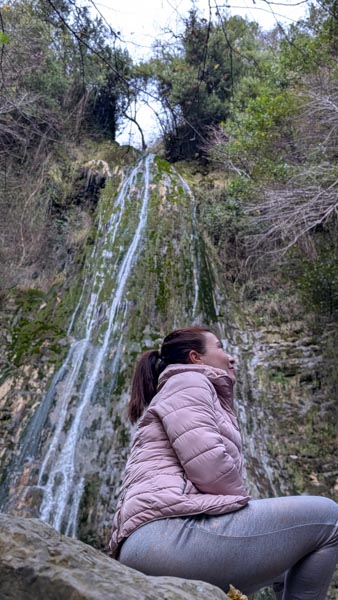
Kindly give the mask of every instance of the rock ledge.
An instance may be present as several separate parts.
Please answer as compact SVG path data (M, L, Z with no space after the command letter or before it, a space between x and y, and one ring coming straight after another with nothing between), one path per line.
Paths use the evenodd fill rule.
M227 595L217 588L207 583L170 577L148 577L132 569L128 568L88 545L60 534L51 527L37 519L23 518L0 514L0 600L101 600L177 600L191 600L199 598L206 600L229 600Z

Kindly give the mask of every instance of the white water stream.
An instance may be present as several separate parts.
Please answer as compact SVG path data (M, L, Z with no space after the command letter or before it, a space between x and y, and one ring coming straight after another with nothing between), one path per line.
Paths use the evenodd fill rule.
M100 268L95 271L94 281L88 275L85 280L80 299L72 317L68 332L71 333L85 298L89 296L89 301L84 314L84 337L73 341L64 364L61 368L63 373L67 373L60 385L59 377L54 378L58 385L53 391L56 399L57 422L39 473L38 486L44 494L40 510L41 519L47 521L58 530L65 529L66 534L75 537L79 506L84 486L84 476L79 472L76 457L76 449L84 413L88 407L98 381L107 354L110 349L110 343L118 325L124 327L116 317L123 308L125 287L137 257L147 220L149 197L150 167L153 159L151 155L140 161L123 183L115 203L115 211L109 222L105 224L106 234L104 248L95 245L92 254L95 263L95 255L101 253L102 259ZM118 254L115 263L111 264L112 248L125 210L126 200L135 190L135 182L141 175L143 181L137 225L128 245L124 250L124 255ZM115 283L108 301L107 324L100 346L93 344L93 334L97 329L103 310L100 300L101 293L106 281L107 273L111 277L115 272ZM68 423L70 413L72 417L71 424ZM103 229L100 222L99 231Z
M196 225L196 204L194 196L192 191L190 187L184 179L181 176L180 179L185 193L189 196L191 204L192 210L192 223L191 246L191 256L193 268L194 296L192 314L194 319L196 320L199 297L199 272L200 268L198 262L197 240Z

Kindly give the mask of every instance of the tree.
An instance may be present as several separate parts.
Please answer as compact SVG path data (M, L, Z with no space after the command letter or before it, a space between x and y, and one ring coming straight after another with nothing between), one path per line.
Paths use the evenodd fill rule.
M134 92L130 82L131 61L129 55L116 46L116 36L110 32L100 19L91 19L89 9L70 0L10 0L0 11L1 36L0 61L1 76L0 89L0 156L1 262L4 270L3 281L34 264L39 253L49 254L42 248L53 238L57 239L57 224L49 219L53 198L50 170L70 143L79 140L82 135L109 136L114 139L121 119Z
M253 55L258 42L258 28L256 24L251 24L240 18L220 16L217 23L201 18L196 9L192 9L184 22L184 30L173 48L158 44L155 50L156 56L147 68L156 84L159 98L166 112L167 120L165 127L165 141L168 157L173 160L196 157L204 154L203 150L210 127L225 120L229 113L229 105L235 86L244 72L254 60Z
M261 273L263 265L269 265L269 269L281 272L295 282L308 306L331 318L337 309L337 278L333 276L337 264L338 188L337 154L338 140L338 75L334 50L334 40L328 33L328 22L332 23L332 14L314 7L308 20L290 28L285 35L274 39L273 53L265 46L260 62L260 68L240 80L233 97L227 121L212 130L209 142L209 158L223 166L226 178L225 207L233 197L238 203L245 227L236 234L245 249L245 265L251 265ZM321 17L314 20L314 12Z

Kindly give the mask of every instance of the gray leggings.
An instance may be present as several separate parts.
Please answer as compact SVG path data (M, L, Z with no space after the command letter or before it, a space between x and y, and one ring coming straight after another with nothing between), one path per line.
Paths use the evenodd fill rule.
M338 554L338 504L326 498L313 496L292 496L250 501L248 505L238 511L218 516L199 515L191 517L168 518L145 524L128 537L122 546L119 559L122 563L149 575L167 575L210 582L227 592L230 583L248 595L265 586L273 585L277 600L325 600L327 590L334 572Z

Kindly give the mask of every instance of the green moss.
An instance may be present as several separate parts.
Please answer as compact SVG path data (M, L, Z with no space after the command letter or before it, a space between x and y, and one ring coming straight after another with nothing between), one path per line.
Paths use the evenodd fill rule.
M117 374L114 384L114 390L115 394L119 394L123 392L125 388L126 384L126 375L124 371L125 370L120 369ZM119 419L118 415L117 417L116 415L116 419ZM117 424L116 427L118 426Z
M204 242L200 240L200 245L199 249L200 253L200 302L203 308L207 323L217 322L217 314L213 295L215 288L215 282L212 271L210 267Z
M121 426L121 419L119 415L117 414L116 413L113 423L113 427L115 431Z
M128 430L124 427L122 426L118 432L119 442L120 443L122 447L128 447L130 440L130 434Z
M154 162L157 166L160 173L160 174L165 173L170 174L171 172L171 167L170 163L166 160L158 156L156 156L154 160Z
M0 387L13 373L13 369L12 365L7 365L3 367L0 376Z
M9 359L16 367L27 361L36 362L35 358L45 355L51 363L60 364L68 349L68 343L66 337L66 330L80 292L79 276L71 286L62 281L53 285L47 293L33 289L17 292L14 297L17 307L11 327L11 343L9 349Z
M288 384L289 380L287 376L286 376L284 372L279 370L280 371L272 371L271 376L271 382L281 386L284 386Z
M96 504L99 493L100 484L98 475L94 475L86 480L83 493L80 504L78 526L79 529L78 536L80 540L88 544L95 545L97 543L96 534L91 528L93 515L93 507Z

